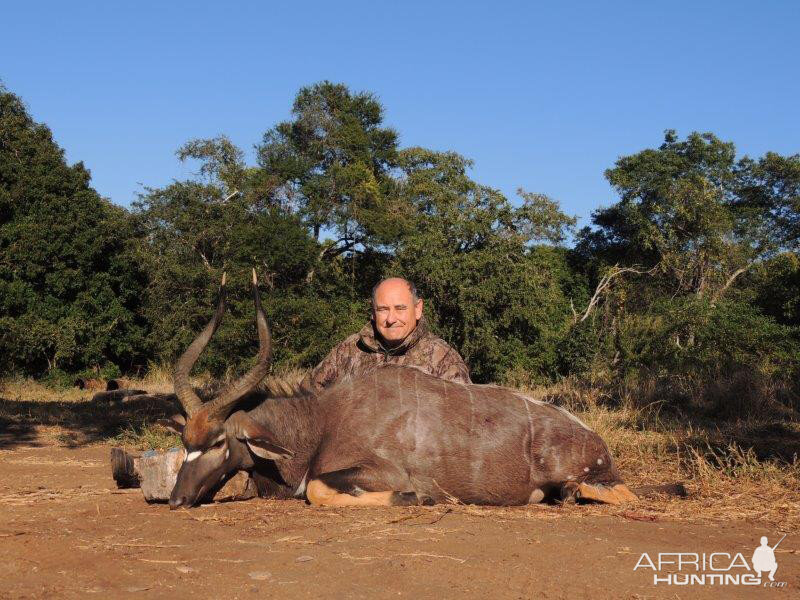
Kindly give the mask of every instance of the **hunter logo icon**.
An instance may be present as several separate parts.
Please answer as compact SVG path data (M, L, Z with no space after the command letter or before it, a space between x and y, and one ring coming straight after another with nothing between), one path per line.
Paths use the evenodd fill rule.
M770 546L767 536L760 537L760 545L754 550L750 563L745 557L743 552L716 551L706 552L660 552L656 554L642 553L633 570L643 569L652 571L653 585L696 586L726 586L730 585L757 586L768 588L786 588L787 582L775 582L775 573L779 569L774 552L787 536L783 535L774 546Z
M768 577L770 581L774 581L774 575L778 567L775 557L774 551L787 535L784 535L773 547L769 547L767 536L762 536L760 540L760 546L754 550L752 561L753 568L757 573L768 572Z

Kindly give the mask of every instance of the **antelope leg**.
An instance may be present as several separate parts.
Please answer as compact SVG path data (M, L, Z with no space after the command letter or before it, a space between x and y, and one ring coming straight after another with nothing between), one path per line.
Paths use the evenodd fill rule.
M590 500L603 503L612 504L618 504L637 501L637 496L630 491L624 484L617 484L610 488L605 486L582 483L578 485L577 496L583 500Z
M306 496L312 505L323 506L396 506L417 505L422 503L415 492L405 492L389 490L383 491L367 491L363 488L374 490L381 487L381 483L368 472L358 467L354 467L322 474L308 483Z

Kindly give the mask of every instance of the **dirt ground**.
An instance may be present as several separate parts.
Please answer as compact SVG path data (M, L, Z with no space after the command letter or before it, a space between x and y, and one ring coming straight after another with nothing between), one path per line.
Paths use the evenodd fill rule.
M776 581L785 583L785 588L654 585L652 569L633 569L644 552L655 559L659 552L741 552L748 562L762 534L777 542L779 532L755 522L681 523L648 510L648 500L633 508L576 505L497 508L457 506L326 509L311 508L301 501L256 500L204 506L189 510L170 511L166 505L145 503L139 490L117 490L109 472L110 445L94 444L73 449L33 441L0 451L0 598L163 598L341 597L346 598L711 598L796 597L800 584L800 533L789 533L778 549Z

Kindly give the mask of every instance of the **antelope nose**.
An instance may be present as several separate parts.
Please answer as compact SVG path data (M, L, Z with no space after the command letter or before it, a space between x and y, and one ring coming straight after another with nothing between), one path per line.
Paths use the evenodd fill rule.
M170 510L176 509L186 504L186 499L185 495L180 497L170 497L169 504Z

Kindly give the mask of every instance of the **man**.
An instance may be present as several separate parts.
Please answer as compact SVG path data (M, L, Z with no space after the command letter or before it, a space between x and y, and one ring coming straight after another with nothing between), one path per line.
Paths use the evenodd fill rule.
M358 333L349 337L333 349L324 360L308 373L301 384L301 390L314 393L320 392L345 376L356 376L373 370L383 364L396 364L414 367L440 378L463 383L471 383L469 370L460 355L445 342L430 332L423 317L423 302L412 283L402 278L390 278L377 283L372 292L372 318ZM142 487L153 491L148 500L168 500L170 485L166 485L168 480L174 480L180 467L179 456L169 452L147 456L146 467L142 467L141 458L138 469L133 457L120 449L113 449L112 454L112 472L115 480L126 487L136 485L143 481L147 484ZM237 492L237 497L244 499L255 494L255 486L244 481L245 488Z
M318 392L331 385L344 376L366 373L383 364L393 364L413 366L439 378L464 383L471 383L469 370L460 355L444 341L430 332L423 316L423 300L419 298L415 286L407 280L395 277L383 280L374 287L372 293L372 318L358 333L349 337L333 349L322 362L309 372L301 384L301 388L308 391Z

